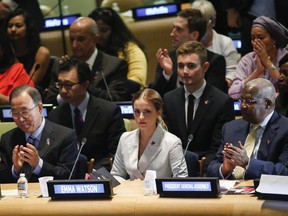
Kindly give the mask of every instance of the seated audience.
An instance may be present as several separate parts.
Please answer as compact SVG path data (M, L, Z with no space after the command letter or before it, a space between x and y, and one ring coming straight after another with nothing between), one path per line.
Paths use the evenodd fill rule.
M27 85L24 85L14 88L10 95L11 115L17 127L5 133L1 136L0 147L0 182L16 182L20 173L24 173L29 182L38 182L38 178L42 176L54 176L54 179L67 179L69 176L77 154L77 142L76 133L71 129L55 124L44 118L42 114L43 106L40 94L38 90Z
M150 87L158 91L161 96L170 91L182 85L180 81L179 76L177 76L177 64L176 49L184 43L188 41L200 41L204 35L206 30L207 24L205 19L199 10L195 9L186 9L179 12L177 17L174 22L172 31L170 35L172 40L172 45L175 50L168 52L168 50L160 48L157 52L156 55L159 63L156 70L156 76L154 82L150 84ZM226 71L226 66L224 57L208 50L207 55L208 61L210 65L206 73L205 74L205 78L208 83L226 93L227 93L227 83L225 79Z
M89 17L95 20L99 28L99 40L97 44L97 48L102 51L106 53L111 55L116 56L127 61L128 65L128 75L129 93L132 94L140 90L140 88L146 86L147 70L147 60L144 51L144 46L132 33L125 24L119 15L112 9L108 7L100 7L93 10L89 15Z
M37 87L41 87L42 82L45 82L44 78L45 78L49 64L50 56L50 51L46 47L39 45L41 44L39 31L35 22L29 14L25 10L21 9L17 9L9 14L6 25L7 31L14 49L17 59L24 65L25 69L32 79ZM35 73L36 67L39 63L40 67Z
M288 175L287 160L288 162L288 119L280 115L275 109L275 88L271 82L264 78L259 78L249 81L244 87L241 96L241 108L243 119L238 119L223 125L221 146L219 149L215 159L209 164L207 171L207 175L221 178L250 179L256 179L261 177L261 174L278 175Z
M204 0L197 0L192 3L192 8L200 10L207 22L207 27L205 35L201 38L201 42L205 45L207 49L211 51L224 56L226 63L226 80L228 84L228 87L230 87L234 78L237 64L238 62L238 53L235 47L231 38L221 34L218 34L214 29L216 22L216 11L213 5L210 1Z
M288 117L288 54L287 54L279 61L279 65L280 71L279 69L280 74L278 82L278 86L279 92L278 96L276 97L275 106L275 110L280 114L284 116Z
M180 139L172 134L165 130L166 127L161 117L162 111L162 100L160 95L155 91L151 89L145 89L135 94L133 98L134 117L139 128L129 132L125 132L120 139L115 157L111 172L112 175L119 179L124 179L128 178L132 179L139 179L143 180L147 170L155 170L157 174L157 178L176 176L187 177L187 170L186 163L183 156L182 145Z
M75 58L62 58L59 66L58 79L56 85L59 90L59 93L65 103L50 111L49 115L49 119L54 122L76 130L79 142L84 138L88 139L83 148L81 153L87 156L88 160L95 158L95 168L99 168L104 165L109 170L111 169L109 160L115 154L120 137L125 130L124 124L120 109L118 106L113 103L103 99L97 98L87 92L89 86L91 81L90 70L89 65Z
M219 143L221 139L221 129L224 123L228 122L234 119L235 115L234 112L233 101L227 94L210 85L204 78L209 66L207 59L207 51L205 47L202 43L194 41L190 41L181 45L177 50L177 55L178 75L185 86L176 89L164 95L164 119L168 127L169 131L181 139L184 148L186 148L188 137L191 133L193 135L193 139L189 145L188 150L197 154L199 158L206 157L205 164L205 168L213 159L219 147ZM190 164L187 164L189 169ZM191 172L188 174L192 176Z
M236 75L230 88L229 89L229 95L233 98L238 99L240 96L244 85L251 80L258 78L263 78L267 79L273 83L277 88L277 84L280 73L278 67L279 60L288 52L285 48L288 42L288 31L285 27L275 20L264 16L260 16L253 21L251 32L253 51L243 56L237 66L236 71Z
M101 51L96 48L97 42L99 38L99 32L98 27L95 21L88 17L80 17L73 22L70 27L69 30L70 45L72 50L73 56L87 63L92 71L92 80L88 90L91 95L111 101L126 101L128 96L127 75L128 66L126 61L114 56L109 55ZM46 98L45 103L62 104L63 100L59 94L58 89L54 86L59 74L52 73L51 81Z
M7 34L4 29L0 28L0 87L1 85L0 92L0 105L10 104L9 103L9 96L12 90L17 86L24 84L28 84L32 86L34 86L34 84L32 80L30 80L29 76L26 72L23 66L23 64L17 62L15 55Z

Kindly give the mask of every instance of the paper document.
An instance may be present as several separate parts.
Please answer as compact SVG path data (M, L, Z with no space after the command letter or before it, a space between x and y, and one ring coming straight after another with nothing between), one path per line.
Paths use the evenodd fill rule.
M261 175L259 185L256 190L256 191L260 193L271 194L288 195L288 183L287 185L288 180L288 176L270 175Z

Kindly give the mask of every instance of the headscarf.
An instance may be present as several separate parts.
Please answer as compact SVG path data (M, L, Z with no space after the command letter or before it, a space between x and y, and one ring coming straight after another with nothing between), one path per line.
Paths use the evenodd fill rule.
M277 48L284 48L287 46L288 42L288 30L280 23L276 20L275 19L264 16L258 16L253 22L252 27L258 26L259 27L263 28L268 31L268 32L274 40L275 38Z

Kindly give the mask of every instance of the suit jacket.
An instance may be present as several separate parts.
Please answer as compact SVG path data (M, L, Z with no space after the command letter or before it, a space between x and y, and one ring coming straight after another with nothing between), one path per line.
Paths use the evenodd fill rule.
M227 83L225 79L226 73L226 65L225 58L221 55L212 52L208 50L207 51L207 60L210 64L210 66L205 75L205 80L210 84L226 93L228 92L228 90ZM176 51L174 50L169 52L169 55L173 63L173 72L171 76L169 81L166 80L163 75L163 70L161 66L159 64L157 65L155 81L148 86L156 90L162 96L166 93L173 90L177 87L177 79L178 75L177 70L177 62Z
M76 133L70 129L57 124L53 123L46 119L45 125L43 129L41 137L38 148L38 152L40 157L43 161L43 166L39 175L39 177L32 173L32 170L29 164L24 163L23 170L24 171L29 182L38 182L38 178L42 176L54 176L54 179L68 179L74 162L76 158L78 150L77 149L77 142ZM0 147L1 158L0 167L0 182L16 182L17 180L12 177L12 151L16 145L26 145L25 133L18 128L14 128L1 136ZM25 165L28 168L24 170Z
M78 141L85 137L87 141L82 150L82 154L84 154L88 159L95 158L96 169L102 166L108 166L109 162L108 157L114 156L118 145L119 139L123 132L125 132L125 128L123 120L120 109L117 105L111 102L98 98L94 97L90 95L90 98L87 106L87 110L84 125L82 129L81 133L78 138ZM73 124L71 110L69 103L66 103L49 112L49 119L54 122L73 129Z
M214 157L220 145L221 131L223 124L234 119L235 117L233 104L233 100L226 94L207 83L203 93L200 99L199 105L196 111L192 126L191 131L187 131L185 116L185 92L184 87L178 88L164 95L163 101L164 105L164 119L167 124L169 131L181 139L184 148L186 147L188 134L193 134L193 139L189 146L188 150L197 153L200 158L205 155L206 159L205 162L206 166Z
M139 136L140 130L138 129L134 130L130 132L126 132L121 136L115 157L113 165L111 172L112 175L121 177L125 179L130 175L130 179L144 179L145 174L147 170L155 170L157 174L157 178L176 176L188 177L186 163L183 157L183 153L180 139L170 133L166 131L159 125L158 125L154 133L148 143L139 161L138 159L139 145Z
M257 159L251 159L249 164L248 169L245 174L245 179L253 179L260 178L261 174L284 175L288 175L287 160L288 162L288 119L280 115L275 111L267 124L265 129L263 133L259 149L257 155ZM222 151L225 143L231 143L235 146L239 140L240 141L245 144L245 140L249 132L250 123L242 119L238 119L228 123L223 126L221 146L218 151L214 161L212 161L208 167L207 172L207 176L216 176L220 177L219 169L223 162L223 156ZM233 178L233 175L230 175L230 178Z
M128 69L128 65L126 61L116 57L106 54L99 50L97 56L92 67L92 81L88 89L88 91L91 95L111 101L107 88L109 89L112 99L112 101L125 101L129 98L128 94L127 75ZM58 105L56 98L59 92L59 90L55 87L55 83L58 79L58 70L54 70L56 71L51 75L51 80L45 101L45 103L51 103L55 105ZM108 83L106 88L105 80ZM106 80L102 79L104 74L105 79Z

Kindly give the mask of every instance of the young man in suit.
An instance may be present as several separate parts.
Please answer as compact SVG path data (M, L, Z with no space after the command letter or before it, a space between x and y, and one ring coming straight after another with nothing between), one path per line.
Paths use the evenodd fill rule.
M278 175L288 175L288 170L287 166L288 162L288 119L278 114L275 110L275 89L272 83L266 79L258 78L248 82L244 87L241 96L241 107L243 119L238 119L228 123L223 126L221 146L219 149L215 159L209 164L207 171L207 176L216 176L220 178L253 179L261 178L261 174ZM252 137L253 128L255 128L254 137L252 141L247 137Z
M75 58L62 58L59 65L58 82L56 82L61 98L66 102L49 113L49 119L54 122L75 129L78 136L79 141L86 137L87 141L82 150L82 152L88 159L95 158L95 168L99 168L104 165L108 170L110 167L110 163L109 159L114 156L118 145L119 138L125 130L124 124L120 109L116 104L93 96L87 90L91 81L91 77L89 75L91 72L87 64ZM79 113L75 112L75 108L77 108Z
M200 41L203 36L204 36L206 31L207 23L205 19L199 10L195 9L186 9L179 12L177 17L173 25L173 29L170 35L172 39L172 45L175 50L168 52L168 50L160 48L157 52L156 55L159 63L156 70L156 76L154 82L150 84L150 87L158 91L161 96L170 91L182 85L179 78L177 74L177 64L176 49L184 43L188 41ZM205 80L210 84L226 93L228 92L227 83L225 79L226 73L226 67L225 58L221 55L212 52L207 49L207 56L210 66L205 74Z
M11 93L10 96L11 114L17 126L17 128L11 130L1 136L0 151L1 156L0 167L0 182L16 182L21 172L24 172L29 182L38 182L38 178L42 176L54 176L54 179L68 179L77 154L77 138L75 132L70 129L51 122L42 116L43 105L39 91L36 89L27 85L17 86Z
M75 57L88 64L92 73L92 79L88 90L91 95L111 101L124 101L128 99L127 77L128 67L127 62L119 58L107 54L97 49L96 44L99 38L98 31L98 27L95 21L88 17L80 17L73 22L70 27L69 32L70 43L73 55ZM59 106L64 101L59 94L58 96L58 89L56 89L54 84L57 80L58 74L52 74L51 81L45 102L46 103L52 103Z
M169 131L179 137L182 142L183 148L186 148L188 137L191 133L193 135L193 139L190 144L188 150L197 154L199 158L206 157L205 168L214 157L219 147L219 143L221 138L221 131L223 124L234 119L234 112L233 101L229 96L218 89L210 85L204 78L210 64L207 61L207 51L204 45L199 42L194 41L190 41L181 45L177 50L177 59L178 75L184 86L176 89L164 95L164 120L166 121ZM189 175L191 175L191 171L188 161L187 163Z

